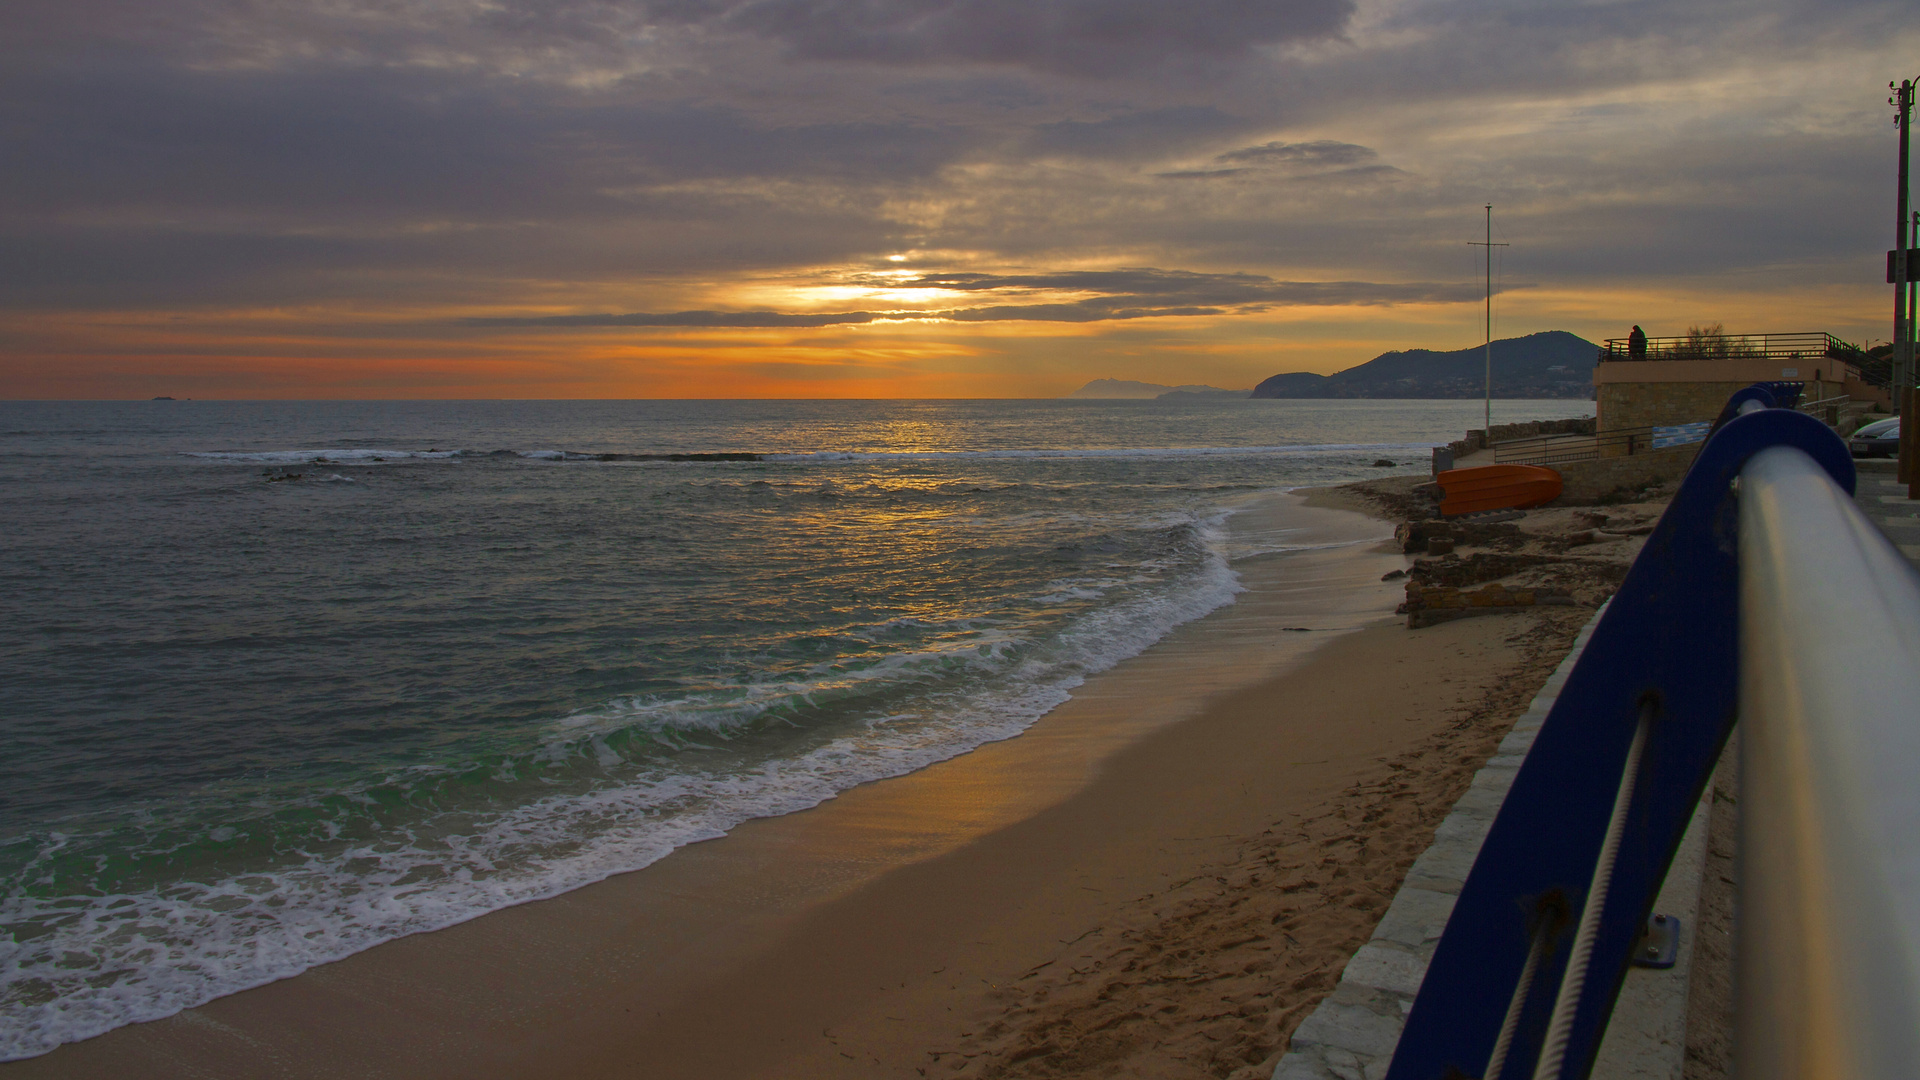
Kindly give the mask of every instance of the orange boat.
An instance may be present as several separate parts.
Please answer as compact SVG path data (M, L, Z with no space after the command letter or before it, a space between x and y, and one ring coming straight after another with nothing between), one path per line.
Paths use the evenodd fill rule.
M1440 509L1441 514L1448 517L1484 511L1527 508L1549 502L1562 493L1562 477L1555 470L1540 466L1510 464L1472 467L1451 470L1438 474L1437 480L1444 494Z

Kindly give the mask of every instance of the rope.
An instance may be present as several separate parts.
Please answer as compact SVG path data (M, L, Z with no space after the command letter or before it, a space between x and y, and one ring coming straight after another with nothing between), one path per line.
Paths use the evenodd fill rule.
M1550 937L1554 921L1546 911L1542 911L1531 941L1528 955L1517 983L1484 1076L1484 1080L1498 1080L1504 1068L1527 996Z
M1582 997L1586 975L1597 935L1635 786L1653 709L1651 703L1644 703L1640 713L1589 892L1555 1004L1541 1056L1533 1075L1533 1080L1559 1080L1577 1008Z

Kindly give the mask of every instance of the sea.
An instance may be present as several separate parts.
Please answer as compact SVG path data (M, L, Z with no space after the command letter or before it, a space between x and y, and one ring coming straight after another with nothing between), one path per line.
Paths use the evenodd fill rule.
M1286 550L1286 533L1235 538L1232 515L1284 489L1429 470L1429 448L1480 424L1480 401L1187 400L912 401L0 402L0 1038L0 1059L26 1058L131 1022L154 1019L375 946L637 869L751 819L811 808L841 792L1018 735L1087 679L1236 597L1236 560ZM1497 422L1591 415L1590 401L1499 401Z

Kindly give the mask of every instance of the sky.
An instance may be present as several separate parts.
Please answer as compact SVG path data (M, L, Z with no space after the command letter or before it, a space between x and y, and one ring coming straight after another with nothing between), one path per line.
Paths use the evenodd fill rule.
M1242 388L1280 371L1339 371L1393 348L1459 349L1483 340L1486 204L1493 204L1494 337L1563 329L1600 341L1640 324L1655 337L1718 321L1730 332L1825 330L1862 343L1892 336L1883 252L1893 244L1896 135L1886 82L1920 75L1920 20L1892 0L414 0L9 0L0 77L0 398L208 398L1051 397L1099 377Z

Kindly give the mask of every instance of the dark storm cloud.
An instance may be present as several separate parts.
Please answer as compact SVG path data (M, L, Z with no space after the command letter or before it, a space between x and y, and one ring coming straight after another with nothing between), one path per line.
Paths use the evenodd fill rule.
M1335 306L1466 301L1478 296L1478 287L1469 284L1277 281L1254 273L1213 274L1143 268L1123 270L1011 275L958 273L856 278L854 283L889 289L935 289L963 293L988 293L1010 298L1037 293L1099 293L1074 301L1023 304L1011 303L941 309L814 313L686 311L671 313L601 314L464 320L465 325L507 327L795 327L866 323L881 319L974 322L1015 321L1083 323L1161 317L1251 313L1282 305Z

